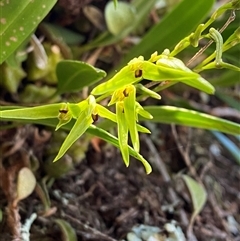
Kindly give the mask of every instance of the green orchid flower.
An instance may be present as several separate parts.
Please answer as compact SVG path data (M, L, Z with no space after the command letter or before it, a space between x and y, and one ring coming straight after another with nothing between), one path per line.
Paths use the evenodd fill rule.
M57 155L54 160L55 161L56 161L61 158L76 140L82 136L94 121L94 120L93 116L96 115L96 101L94 96L90 95L87 99L74 106L70 104L69 105L67 104L63 106L63 109L60 109L58 118L61 118L57 127L58 128L64 124L68 123L71 120L72 116L76 117L78 118L77 119L74 125L66 138L63 143ZM77 117L77 113L75 112L80 111L80 113Z
M114 114L105 113L107 112L104 109L104 116L110 119L115 122L116 120L118 127L118 132L119 144L122 155L124 161L127 166L129 165L129 161L128 138L128 134L130 134L132 144L135 151L139 153L140 147L139 135L138 132L150 133L150 131L146 128L138 124L137 125L138 119L138 114L142 115L148 118L152 118L152 116L146 111L143 108L136 100L136 89L134 85L128 85L113 92L112 97L108 105L116 104L116 119ZM103 111L103 107L100 107L99 111Z

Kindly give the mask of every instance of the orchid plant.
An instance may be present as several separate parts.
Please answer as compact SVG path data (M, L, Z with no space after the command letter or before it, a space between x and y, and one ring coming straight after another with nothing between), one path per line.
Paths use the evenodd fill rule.
M66 127L70 131L54 160L55 162L62 157L75 141L79 138L86 132L96 135L110 142L119 148L126 166L129 166L129 156L131 155L142 162L145 167L147 173L151 173L151 167L147 161L140 154L140 149L139 132L144 133L150 133L150 130L138 123L141 116L142 117L150 120L156 118L150 111L139 103L138 95L160 99L159 91L180 82L195 88L208 94L214 94L214 86L202 77L199 73L205 69L218 68L227 68L236 71L240 71L239 67L226 63L222 61L222 53L240 42L239 39L239 27L224 43L220 31L210 27L209 34L202 34L205 29L220 15L228 9L234 10L239 8L239 1L234 0L225 5L214 13L212 18L205 24L199 25L194 33L191 34L178 43L172 52L167 49L160 54L154 52L147 61L141 56L134 58L111 78L105 82L98 85L92 90L87 98L78 103L63 103L51 104L34 107L3 109L0 112L0 120L17 120L44 124L56 126L56 130ZM197 47L198 41L203 38L207 38L216 43L216 51L192 70L188 67L179 59L174 56L190 45ZM193 122L192 126L198 126L189 116L194 116L199 117L202 122L200 126L207 129L216 129L231 134L235 134L239 127L237 124L208 115L199 113L192 111L188 111L188 117ZM99 117L107 119L117 124L117 128L118 138L115 137L105 130L97 126L96 123ZM88 69L94 77L95 82L105 77L106 73L82 62L82 67ZM152 90L140 83L146 79L158 86ZM115 111L114 113L100 103L104 99L109 99L108 106L115 105ZM185 110L180 108L175 110L176 113L185 113ZM77 62L66 62L73 66ZM64 86L62 78L58 76L60 82ZM59 66L57 73L62 71ZM53 119L58 119L58 123L54 122ZM131 140L132 146L130 146L129 135ZM175 118L176 123L179 123L177 118ZM169 113L173 110L168 108ZM187 123L180 122L182 125ZM57 92L61 93L62 89Z

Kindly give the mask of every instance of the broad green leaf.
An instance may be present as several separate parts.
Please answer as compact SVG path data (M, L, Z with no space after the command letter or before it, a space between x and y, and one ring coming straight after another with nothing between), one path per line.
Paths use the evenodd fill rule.
M206 202L207 198L207 193L204 187L199 183L190 177L186 175L183 175L182 177L188 189L191 196L192 201L193 205L193 211L191 219L191 223L193 223L193 222L196 217L201 211L203 207Z
M91 114L88 112L92 112L93 110L92 106L89 106L86 110L82 111L75 123L70 132L64 141L57 155L54 160L55 161L56 161L61 158L72 145L76 140L82 136L93 122L93 120Z
M134 86L130 86L126 88L127 95L124 100L124 112L126 119L126 120L130 134L131 139L132 143L133 146L135 151L139 152L140 148L139 136L138 134L136 122L137 122L136 115L136 90Z
M75 231L73 227L66 221L62 219L56 219L54 220L57 225L58 223L58 227L59 226L61 230L63 235L63 239L61 240L66 241L77 241L77 236Z
M34 175L30 169L26 167L24 167L19 171L17 179L17 201L19 201L26 198L27 197L32 193L35 187L36 183L36 179Z
M129 32L128 28L132 28L131 26L134 21L135 21L136 17L136 10L128 3L123 2L119 2L117 7L116 9L115 3L111 2L108 2L105 8L105 18L106 22L109 32L116 36L120 34L125 31Z
M0 64L8 58L22 43L25 39L29 37L31 33L35 30L38 25L48 13L52 8L57 1L58 0L43 0L39 1L33 0L13 0L9 1L1 1L0 10L1 14L0 19L0 34L1 38L0 59Z
M205 0L197 1L187 0L183 0L167 15L156 25L149 30L144 36L139 44L134 46L121 62L120 67L126 64L130 60L136 56L141 55L148 57L157 50L160 54L164 49L168 48L170 49L182 39L191 33L199 23L203 22L202 21L212 8L215 0Z
M147 106L143 108L150 113L154 118L148 121L171 124L172 123L180 125L211 130L216 130L225 133L235 135L240 133L240 125L236 123L213 116L195 111L177 107L171 106Z
M65 60L60 62L59 62L56 69L56 73L58 78L58 84L57 93L59 94L63 93L79 91L85 87L85 86L89 86L95 83L100 80L106 76L106 72L102 70L95 68L92 66L86 63L78 61L69 60Z
M118 134L119 144L122 156L126 166L128 167L129 165L129 159L128 140L128 127L125 114L124 112L123 103L119 102L117 102L116 105L116 113L118 128Z
M22 120L34 120L52 118L57 118L59 113L59 111L62 105L62 103L58 103L56 104L52 104L35 107L29 107L23 108L19 107L18 109L2 110L3 107L0 107L0 121L1 119Z

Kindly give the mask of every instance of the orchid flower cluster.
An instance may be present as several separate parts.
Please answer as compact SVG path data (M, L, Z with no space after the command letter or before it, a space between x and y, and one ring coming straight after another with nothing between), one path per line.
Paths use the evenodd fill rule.
M154 117L144 109L136 99L137 93L143 93L147 96L159 99L161 98L159 94L140 84L140 81L144 79L151 81L174 82L181 82L204 91L210 94L214 93L214 87L198 74L192 71L180 60L174 57L169 57L169 51L165 50L163 54L160 55L156 52L152 54L150 59L146 61L142 56L133 59L112 78L94 88L88 98L76 104L68 103L63 103L59 111L58 117L59 122L56 128L57 129L71 121L72 117L77 120L61 147L58 154L54 160L56 161L63 156L70 147L85 131L97 121L98 117L109 119L117 124L118 141L121 153L127 167L129 164L129 137L130 135L132 145L135 152L139 153L140 149L139 132L146 133L151 133L148 129L138 123L139 115L145 118L150 119ZM111 96L108 106L115 104L116 113L112 112L97 102L98 99L107 98ZM144 165L147 173L151 173L151 167L145 159L140 155L139 159ZM100 96L97 100L94 96Z

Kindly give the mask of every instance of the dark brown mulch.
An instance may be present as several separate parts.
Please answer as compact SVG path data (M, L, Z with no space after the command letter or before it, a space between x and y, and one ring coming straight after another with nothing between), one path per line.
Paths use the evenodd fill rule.
M56 180L49 190L52 209L48 210L48 217L44 211L43 205L38 195L34 193L19 204L19 214L23 220L34 212L39 214L31 229L31 241L38 241L64 240L60 230L54 221L57 217L63 219L70 223L76 232L78 240L95 241L100 240L104 241L124 239L133 226L141 224L156 226L162 229L164 224L176 219L178 225L186 232L187 224L192 212L191 201L179 178L175 177L178 171L188 173L189 169L185 164L172 138L170 136L171 128L164 126L157 136L163 138L162 143L156 144L157 153L150 152L145 135L142 139L142 151L152 162L154 169L150 175L146 175L142 164L135 160L131 160L130 167L126 168L123 163L119 153L114 147L104 146L102 153L98 153L90 146L86 158L65 176ZM234 217L237 223L240 223L240 197L239 193L240 169L231 158L225 158L221 154L217 159L210 155L209 147L214 143L213 138L206 131L193 130L192 147L189 155L193 164L192 168L197 171L197 177L200 177L208 191L208 201L201 213L197 218L193 228L193 232L198 241L213 240L240 240L240 231L229 224L229 220ZM22 153L34 146L35 141L27 142L36 128L26 132L26 127L22 127L15 131L1 131L1 145L14 138L21 133L24 137L25 141L14 151L10 157L3 158L5 169L15 165L25 158ZM0 224L0 241L12 240L6 221L6 215L7 199L0 188L0 209L4 213L3 220ZM156 154L163 157L164 166L171 175L171 182L167 182L156 166ZM39 181L45 175L43 170L40 166L36 174ZM171 198L170 189L175 193L176 201ZM188 128L180 128L178 133L185 133ZM43 151L44 145L38 145L39 151ZM3 188L5 179L1 178ZM43 142L49 141L47 137ZM184 223L184 217L188 219Z

